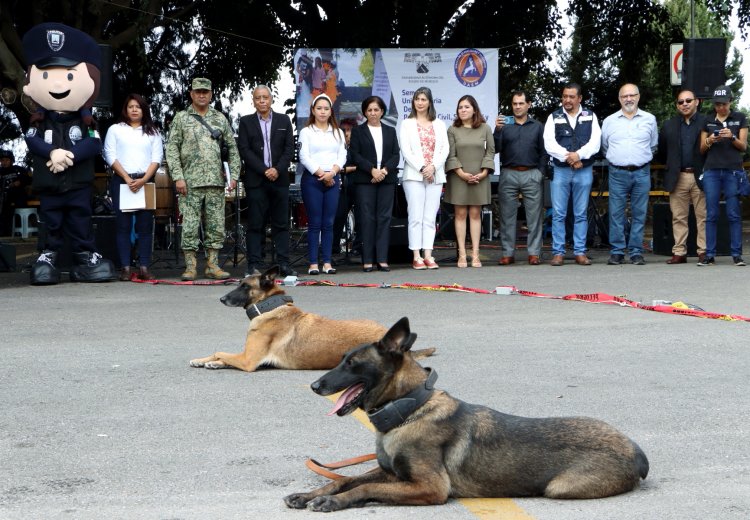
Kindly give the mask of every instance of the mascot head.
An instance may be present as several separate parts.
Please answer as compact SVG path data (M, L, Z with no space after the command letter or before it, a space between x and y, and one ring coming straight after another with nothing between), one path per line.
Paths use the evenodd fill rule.
M33 27L23 36L23 48L28 66L27 73L27 84L23 89L25 94L32 98L42 108L50 111L67 112L81 111L90 117L90 110L98 95L100 82L101 52L98 45L92 37L78 30L59 23L45 23Z

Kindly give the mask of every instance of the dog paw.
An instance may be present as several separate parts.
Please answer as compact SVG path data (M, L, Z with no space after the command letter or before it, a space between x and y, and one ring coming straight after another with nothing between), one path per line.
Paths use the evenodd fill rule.
M330 512L340 510L347 507L333 496L327 495L329 496L321 496L312 500L307 504L307 508L313 511L320 512Z
M287 496L283 499L286 505L290 508L300 509L304 509L307 505L308 501L305 494L296 493L298 494L292 494Z
M200 368L204 367L204 363L202 360L198 359L194 359L189 362L189 363L191 367Z
M211 361L206 363L205 362L204 367L208 369L219 369L226 368L227 366L224 362L220 361Z

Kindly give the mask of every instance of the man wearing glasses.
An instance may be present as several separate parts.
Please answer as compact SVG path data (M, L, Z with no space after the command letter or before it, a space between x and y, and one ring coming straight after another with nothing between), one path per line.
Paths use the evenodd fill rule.
M643 237L647 211L650 186L650 163L657 148L658 140L658 133L655 116L638 108L639 90L635 84L624 84L619 91L619 99L622 109L606 118L602 126L602 148L609 163L609 239L611 247L608 265L619 265L624 263L626 247L633 265L644 265L643 250ZM629 236L625 237L627 200L630 196L631 224Z
M688 215L691 202L694 209L697 228L697 250L699 261L704 261L706 248L705 222L706 218L706 203L704 194L697 180L703 169L704 157L700 152L700 135L706 119L704 115L698 112L699 101L691 90L681 90L677 96L676 106L678 114L664 123L659 136L658 159L666 165L664 177L664 188L670 193L669 202L672 215L672 229L674 238L673 255L666 264L682 264L687 262Z

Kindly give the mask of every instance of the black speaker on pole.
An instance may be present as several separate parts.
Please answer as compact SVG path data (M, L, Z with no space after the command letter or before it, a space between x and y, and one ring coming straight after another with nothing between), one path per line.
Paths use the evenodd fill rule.
M726 79L725 68L727 45L726 39L720 38L706 38L702 39L687 39L683 45L683 57L682 88L691 90L699 98L704 99L712 97L714 88L725 83Z
M112 79L113 75L113 60L112 49L110 45L99 44L101 55L101 60L102 66L100 72L100 88L98 96L94 104L97 107L107 107L112 108L113 100L113 83Z

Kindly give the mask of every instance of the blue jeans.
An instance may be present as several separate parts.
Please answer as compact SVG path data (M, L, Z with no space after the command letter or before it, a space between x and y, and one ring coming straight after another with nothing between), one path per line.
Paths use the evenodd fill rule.
M140 266L149 267L152 253L154 210L142 210L131 212L123 212L119 210L119 196L120 186L125 183L119 175L114 175L111 184L111 195L116 214L116 242L118 251L120 267L127 267L131 265L132 230L134 223L137 236L139 262Z
M726 212L729 223L730 237L730 251L732 256L742 256L742 226L737 179L733 170L723 169L705 170L702 177L707 209L706 224L706 257L712 257L716 256L717 226L720 210L720 198L722 191L726 202Z
M638 170L631 171L620 169L610 165L608 178L609 194L608 210L609 214L609 240L611 247L610 253L623 255L627 246L630 257L643 254L643 236L648 207L649 193L651 184L650 177L650 165L646 165ZM630 195L631 223L629 237L625 238L627 200Z
M337 210L340 188L340 175L335 176L335 185L329 188L324 185L319 179L305 170L301 179L301 192L308 219L308 252L310 264L317 264L319 248L323 263L330 263L332 257L333 225Z
M554 178L551 183L551 200L553 208L552 227L552 236L553 240L552 249L553 255L565 255L566 221L569 199L572 198L574 219L573 237L574 241L573 247L575 255L582 255L586 253L586 245L588 225L587 213L593 177L593 166L585 166L578 170L568 167L562 167L554 165Z

